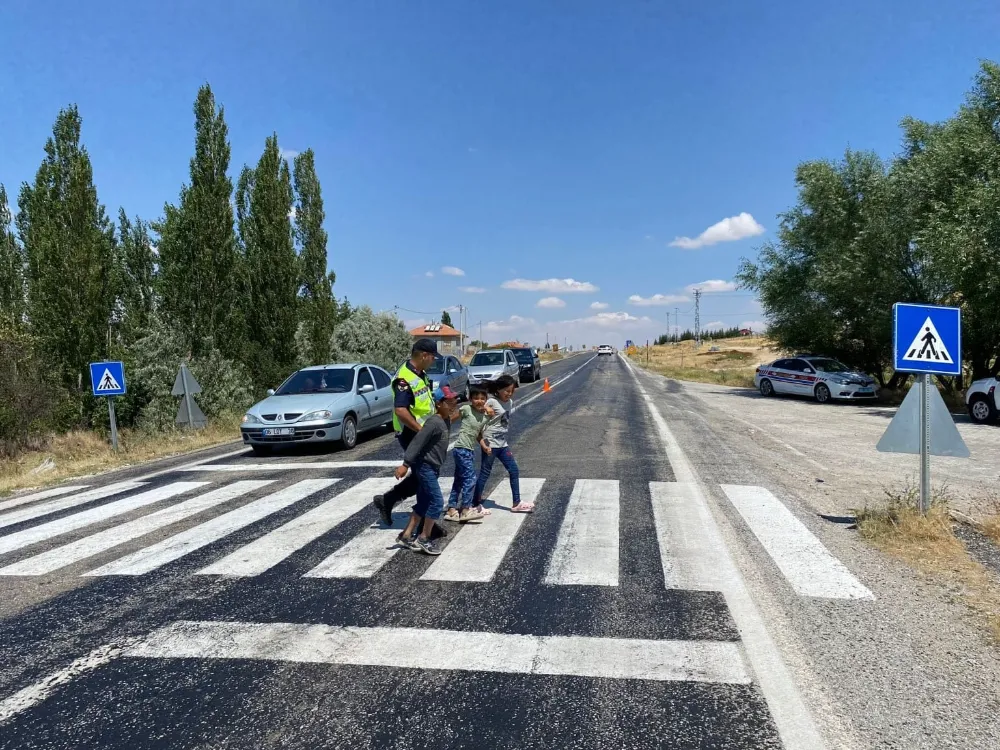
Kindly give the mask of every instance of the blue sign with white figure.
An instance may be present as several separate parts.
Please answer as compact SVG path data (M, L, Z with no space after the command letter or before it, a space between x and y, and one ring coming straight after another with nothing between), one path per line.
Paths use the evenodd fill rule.
M102 362L90 363L90 370L92 385L92 391L95 396L118 396L126 394L126 387L123 363L119 361Z
M898 303L894 305L894 355L895 369L901 372L946 375L960 375L962 371L961 340L961 314L959 308Z

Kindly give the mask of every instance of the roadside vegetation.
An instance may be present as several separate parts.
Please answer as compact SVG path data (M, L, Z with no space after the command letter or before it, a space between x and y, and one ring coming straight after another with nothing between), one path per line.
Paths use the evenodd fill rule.
M767 337L741 337L706 340L699 348L691 337L675 342L635 348L628 354L634 362L653 372L673 379L754 388L754 372L758 365L778 357L778 352Z

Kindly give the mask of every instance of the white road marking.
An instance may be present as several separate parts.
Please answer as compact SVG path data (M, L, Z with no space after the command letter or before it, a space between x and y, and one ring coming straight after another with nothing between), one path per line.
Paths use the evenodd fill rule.
M594 355L580 366L556 381L550 383L550 389L554 388L564 382L583 369L599 355ZM546 392L540 389L538 392L527 398L521 401L517 401L516 404L519 407L523 407L532 402L541 396Z
M480 524L466 524L461 526L461 533L449 540L442 553L422 575L421 580L485 582L492 580L528 514L508 512L513 502L509 484L504 482L495 489L488 499L495 507L492 513ZM535 502L545 481L541 479L521 478L520 485L522 502Z
M826 745L805 702L780 654L744 581L727 548L701 487L700 480L670 429L630 363L620 354L646 404L676 478L680 482L692 485L691 509L711 542L700 551L702 570L712 571L742 637L742 644L769 708L785 750L823 750Z
M179 621L153 632L147 638L123 651L125 657L142 658L262 659L287 662L376 666L432 670L453 670L518 674L563 675L615 679L737 684L746 685L751 681L737 642L621 639L572 636L544 636L385 627L344 627L320 624Z
M195 497L178 504L47 551L12 564L0 569L0 575L42 575L80 561L167 526L220 504L254 491L273 482L273 480L248 480L234 483Z
M68 497L63 497L41 504L4 514L0 518L0 528L5 527L77 506L93 501L131 490L146 484L145 482L127 481L108 485Z
M402 548L396 545L396 537L405 526L415 502L415 498L409 498L396 506L393 510L393 523L391 527L382 527L381 522L365 529L327 557L311 570L302 577L329 578L369 578L373 576L393 558ZM452 481L451 477L439 478L439 484L446 504Z
M196 573L205 575L256 576L276 565L299 549L319 538L353 515L371 504L373 496L385 492L394 484L392 477L366 479L249 544L242 547Z
M718 590L718 585L713 572L701 564L703 549L715 540L708 535L696 510L697 500L697 486L690 483L668 482L649 482L655 526L666 588L706 591Z
M86 489L89 485L77 485L75 486L67 486L52 488L13 498L0 502L0 510L5 511L11 508L48 498L68 494Z
M400 461L373 460L369 461L362 461L304 462L290 462L231 464L202 464L180 467L176 471L199 472L277 471L307 469L376 468L394 468L400 465Z
M91 524L111 518L207 485L209 482L176 482L107 504L29 528L0 538L0 554L23 548L39 541L46 540Z
M323 489L338 480L334 479L304 480L184 531L84 574L88 576L119 575L139 575L144 574L212 543L240 529L250 525Z
M545 584L568 585L594 585L617 586L619 582L619 482L615 480L602 480L584 479L576 481L565 514L544 580Z
M755 486L721 485L724 492L796 592L803 596L844 599L875 599L874 595L835 557L781 501L765 488Z

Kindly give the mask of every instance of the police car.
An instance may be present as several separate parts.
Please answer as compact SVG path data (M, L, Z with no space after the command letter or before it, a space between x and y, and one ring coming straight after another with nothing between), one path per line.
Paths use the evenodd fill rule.
M758 367L755 374L755 384L762 395L789 394L811 396L821 403L826 403L834 399L853 400L874 399L877 395L877 388L874 380L863 373L857 372L840 362L831 358L815 355L799 355L793 358L781 359Z
M969 387L966 394L967 407L972 421L980 424L997 423L1000 412L1000 383L997 378L985 378L973 382Z

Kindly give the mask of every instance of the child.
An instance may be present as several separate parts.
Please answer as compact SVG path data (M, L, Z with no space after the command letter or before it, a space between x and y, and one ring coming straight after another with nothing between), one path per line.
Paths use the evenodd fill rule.
M494 459L498 458L508 471L512 495L512 512L527 513L533 512L534 508L533 502L521 502L519 490L519 470L508 443L509 420L514 410L512 396L517 384L513 377L505 374L490 384L490 390L493 395L487 402L486 406L494 411L494 415L490 420L483 434L488 447L482 453L480 471L475 491L474 499L475 509L488 514L482 507L482 494L491 473Z
M476 483L475 458L474 452L477 445L488 455L491 451L483 436L489 417L493 416L493 411L486 406L488 393L485 387L479 384L474 384L469 386L469 403L461 406L459 413L461 423L459 435L454 444L455 475L445 517L447 521L467 523L481 523L484 517L482 512L471 507Z
M442 515L444 502L439 483L440 468L447 456L451 419L457 407L457 395L445 384L432 392L437 412L429 417L407 447L402 464L395 471L395 477L400 480L411 470L416 477L417 488L415 504L406 527L396 539L397 543L412 550L431 555L439 555L440 551L430 537L436 521Z

